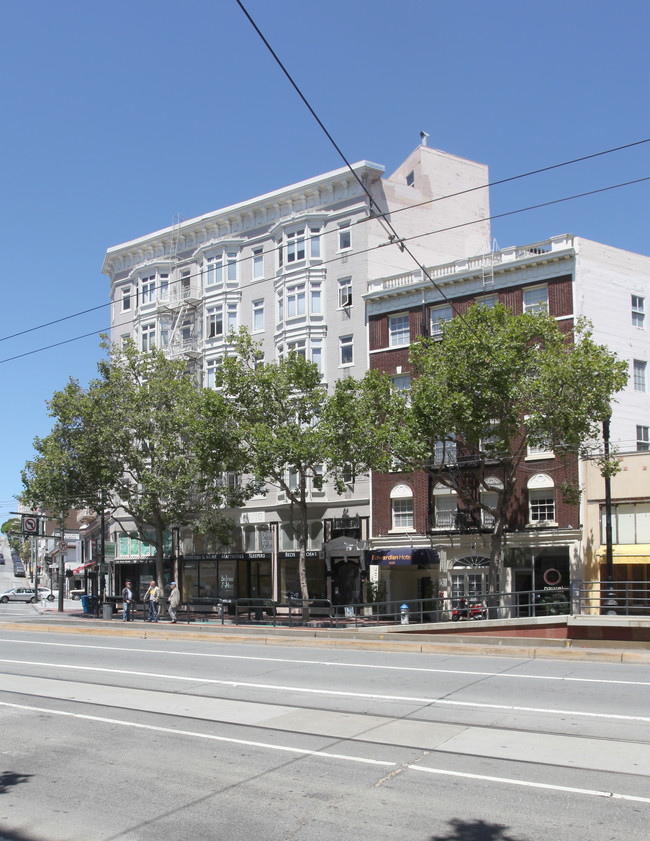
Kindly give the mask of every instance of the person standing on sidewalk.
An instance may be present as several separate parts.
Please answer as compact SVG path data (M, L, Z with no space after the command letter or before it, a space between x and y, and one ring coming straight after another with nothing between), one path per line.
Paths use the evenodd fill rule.
M160 595L160 590L155 580L152 580L145 596L145 601L148 602L148 618L144 621L158 622L158 614Z
M170 619L172 624L177 622L176 610L180 603L180 593L175 582L171 581L170 585L171 591L168 600L168 608Z
M130 581L126 581L125 586L122 591L123 603L123 621L132 621L131 610L132 612L133 596L133 592Z

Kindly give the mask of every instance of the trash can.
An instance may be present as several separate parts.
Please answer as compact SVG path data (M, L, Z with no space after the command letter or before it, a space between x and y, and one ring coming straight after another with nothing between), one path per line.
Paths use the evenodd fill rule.
M90 597L87 595L82 595L81 598L82 609L84 614L88 614L90 611Z
M109 603L104 603L102 606L102 618L105 620L111 620L113 615L113 605Z

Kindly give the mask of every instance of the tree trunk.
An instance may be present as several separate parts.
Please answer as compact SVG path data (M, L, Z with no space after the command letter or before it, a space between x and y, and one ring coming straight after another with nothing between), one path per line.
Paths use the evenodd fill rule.
M306 558L308 534L308 514L304 488L301 488L300 516L299 543L299 577L301 592L301 597L303 601L303 620L306 621L309 615L309 598L308 585L306 571Z

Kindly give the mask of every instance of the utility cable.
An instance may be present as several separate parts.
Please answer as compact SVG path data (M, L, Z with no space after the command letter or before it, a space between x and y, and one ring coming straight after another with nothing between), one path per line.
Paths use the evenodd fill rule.
M348 160L300 89L247 10L241 0L235 0L297 93L337 152L350 170L369 200L371 213L377 217L375 209L379 210L378 206L366 186L352 168ZM405 244L405 240L400 237L385 213L378 221L385 223L391 231L389 235L389 244L395 244L412 259L422 273L450 306L452 310L467 328L480 340L480 338L466 320L463 314L447 296L425 267Z
M650 137L569 160L489 182L485 184L419 202L389 211L377 213L360 220L355 224L362 224L385 215L395 215L402 212L466 194L482 189L489 188L578 163L642 145L650 142ZM94 307L67 315L55 320L38 325L0 338L0 342L6 341L98 310L111 305L109 301ZM253 256L246 258L239 258L238 264L252 261ZM189 276L190 280L200 276L200 272ZM508 215L521 212L526 209L511 211ZM170 287L181 281L170 281ZM453 226L442 230L451 230L457 226ZM487 217L493 219L500 218L499 216ZM330 233L337 234L336 230ZM323 261L324 264L331 261Z
M553 200L525 207L454 225L420 234L416 234L407 239L412 240L434 235L452 230L525 212L609 191L636 184L650 181L650 175L637 179ZM11 357L0 360L0 364L8 362L65 344L103 333L108 332L110 328L95 331L54 344L39 348ZM355 251L354 256L360 256L385 247L390 243L382 243L378 245ZM329 260L322 260L318 266L340 261L340 255ZM445 300L449 300L443 292L439 290ZM29 332L40 328L30 328ZM437 283L433 285L438 289ZM198 276L200 272L193 276Z

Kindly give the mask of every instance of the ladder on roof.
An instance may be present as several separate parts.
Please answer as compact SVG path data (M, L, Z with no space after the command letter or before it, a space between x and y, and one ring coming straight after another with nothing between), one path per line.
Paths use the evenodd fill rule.
M491 248L482 255L481 265L482 273L482 281L483 289L485 290L494 288L494 273L495 255L498 250L498 244L496 239L493 239Z

